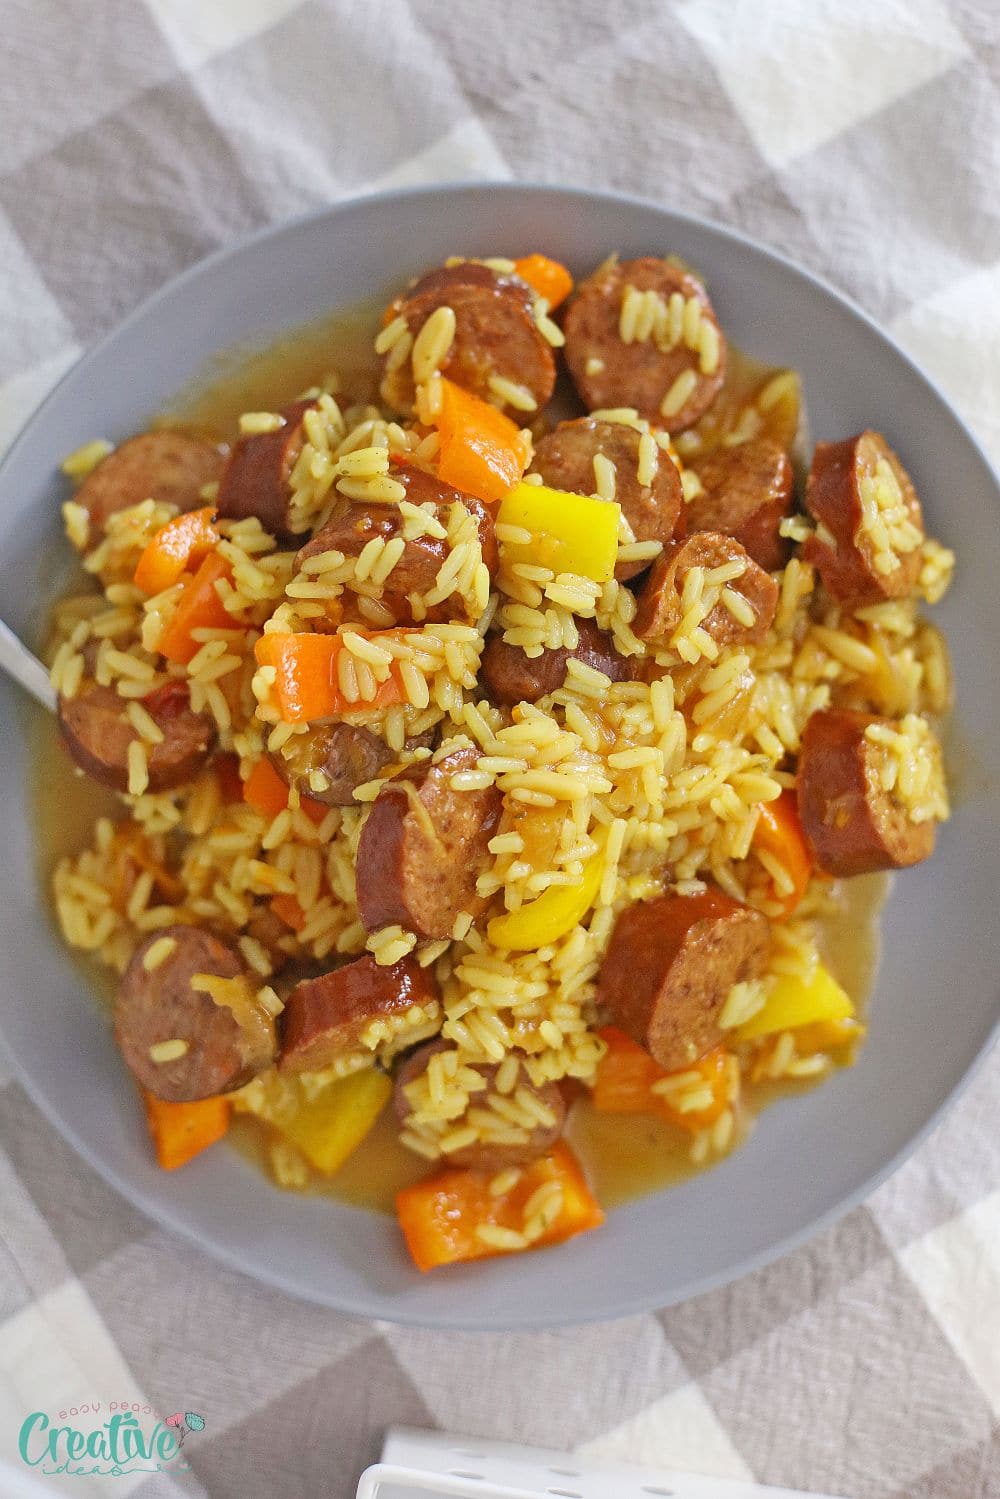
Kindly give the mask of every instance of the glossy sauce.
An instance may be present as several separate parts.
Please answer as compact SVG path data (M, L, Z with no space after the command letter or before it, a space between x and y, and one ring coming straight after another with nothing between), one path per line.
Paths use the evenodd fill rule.
M374 399L377 391L370 344L382 304L369 302L291 331L270 346L236 348L214 358L161 415L160 425L182 426L221 441L233 440L241 411L279 409L337 370L340 394L355 402ZM707 1168L690 1164L690 1138L651 1116L599 1114L584 1095L573 1104L566 1134L580 1155L598 1199L608 1207L681 1181ZM122 809L113 795L81 775L67 775L68 759L52 722L32 714L33 811L38 832L39 874L48 908L51 872L58 859L90 843L93 821L101 815L117 817ZM314 1175L307 1191L389 1213L397 1190L428 1174L428 1164L398 1143L396 1115L389 1105L366 1140L329 1182ZM877 963L878 913L889 886L885 876L870 876L846 883L844 909L831 921L822 939L825 958L862 1013ZM705 453L736 424L741 408L777 371L731 348L727 381L708 422L701 424ZM272 1128L254 1116L234 1114L228 1141L267 1174ZM758 1084L753 1090L753 1109L824 1082ZM790 443L797 432L801 446L803 415L785 405L765 427ZM115 980L98 962L76 954L89 984L110 999Z
M338 377L338 398L353 403L377 400L377 385L371 345L382 303L370 301L284 333L276 342L264 347L241 346L214 356L185 391L179 394L161 416L163 425L186 427L221 440L230 439L237 433L240 414L251 410L276 410L298 399L306 389L322 383L335 370Z

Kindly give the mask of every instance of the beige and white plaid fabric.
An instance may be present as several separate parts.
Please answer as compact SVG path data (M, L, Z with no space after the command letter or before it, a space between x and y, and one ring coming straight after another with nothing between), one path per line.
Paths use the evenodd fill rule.
M744 228L843 286L921 360L1000 459L1000 15L996 0L289 0L3 0L0 51L0 439L6 441L78 352L173 273L262 224L375 187L459 177L522 178L625 189ZM229 1499L347 1499L388 1423L425 1425L872 1499L982 1499L1000 1495L1000 1062L995 1056L920 1152L866 1203L798 1252L731 1287L669 1310L599 1327L513 1336L442 1335L356 1321L264 1290L151 1225L75 1158L9 1078L0 1089L0 1457L12 1462L24 1413L121 1398L204 1412L207 1429L187 1444L188 1476L49 1480L52 1493Z

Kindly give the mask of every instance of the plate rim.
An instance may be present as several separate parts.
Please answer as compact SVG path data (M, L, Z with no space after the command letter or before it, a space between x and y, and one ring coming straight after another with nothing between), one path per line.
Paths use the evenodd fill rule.
M176 1212L173 1203L128 1180L83 1139L27 1071L6 1038L0 1016L0 1048L12 1074L45 1119L98 1176L159 1227L165 1227L215 1261L283 1294L348 1315L406 1326L459 1331L530 1331L599 1323L673 1306L736 1282L800 1248L866 1200L917 1151L981 1071L1000 1036L1000 1006L990 1028L976 1046L972 1061L926 1120L887 1161L844 1197L791 1233L740 1260L738 1266L692 1277L662 1298L641 1292L606 1301L595 1311L518 1316L514 1307L502 1320L482 1321L471 1315L427 1317L406 1307L387 1306L387 1295L376 1292L353 1296L349 1304L316 1288L304 1288L279 1269L253 1260L236 1247L210 1239ZM832 299L873 332L948 411L964 439L994 483L995 499L1000 497L1000 470L942 388L886 329L847 293L777 248L743 231L641 195L555 183L469 177L350 195L270 224L220 246L168 279L117 321L98 341L82 350L21 424L0 460L0 478L63 389L84 365L99 359L108 345L208 270L257 246L368 204L395 202L413 204L443 195L501 193L527 197L556 195L581 202L601 202L667 215L734 246L748 248ZM665 1186L644 1196L666 1197L671 1189ZM360 1213L366 1210L353 1204L340 1204Z

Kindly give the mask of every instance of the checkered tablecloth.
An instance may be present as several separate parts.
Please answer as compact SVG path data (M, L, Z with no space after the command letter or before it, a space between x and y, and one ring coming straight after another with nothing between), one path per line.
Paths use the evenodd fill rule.
M3 0L0 51L0 439L6 440L81 349L177 270L264 223L371 188L454 177L520 177L633 191L743 228L812 267L860 300L935 376L1000 459L1000 27L996 0L315 0ZM731 1287L673 1309L595 1328L511 1336L444 1335L361 1322L288 1299L224 1269L144 1219L74 1157L10 1079L0 1079L0 1456L11 1462L23 1413L115 1399L204 1411L207 1429L185 1446L192 1472L183 1478L52 1479L52 1492L224 1499L346 1499L389 1422L426 1425L873 1499L979 1499L1000 1495L1000 1059L994 1058L920 1152L866 1203L797 1253Z

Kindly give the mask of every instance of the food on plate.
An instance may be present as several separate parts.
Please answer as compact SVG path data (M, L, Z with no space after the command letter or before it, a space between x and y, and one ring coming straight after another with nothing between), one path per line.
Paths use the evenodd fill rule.
M709 884L694 895L671 892L629 905L619 916L600 969L597 1000L612 1021L634 1039L666 1072L681 1072L724 1040L720 1019L734 987L758 980L765 969L770 946L767 918Z
M645 426L587 417L563 422L535 443L531 472L540 474L545 484L561 492L588 494L595 490L601 498L617 503L635 541L618 547L615 576L624 581L646 571L651 557L685 531L686 517L679 471L675 463L660 463L655 437Z
M828 592L840 603L855 607L909 596L917 585L923 560L924 529L920 504L908 474L882 435L869 430L841 442L817 444L805 493L805 504L817 526L802 548L804 557L815 565Z
M688 529L722 533L733 537L760 567L771 572L782 569L791 553L791 541L782 531L782 524L794 511L794 481L789 453L774 439L759 437L713 452L700 466L698 473L700 487L687 507Z
M700 1167L739 1145L768 1086L817 1081L854 1057L867 1023L831 938L855 877L926 860L950 809L938 729L951 700L946 647L919 607L945 593L955 558L927 534L914 485L887 438L874 430L818 445L801 487L803 400L796 372L750 369L727 343L699 275L673 258L609 259L581 279L540 251L514 259L451 259L398 291L346 389L334 373L288 402L243 413L237 430L155 430L69 456L65 526L89 584L56 605L50 663L67 763L116 795L118 816L96 815L89 845L54 870L54 899L64 938L117 975L113 1035L142 1096L158 1161L180 1168L237 1127L254 1130L279 1186L319 1190L380 1140L412 1168L396 1199L402 1237L420 1269L538 1248L598 1227L604 1216L588 1182L587 1117L638 1114L665 1155L682 1149Z
M245 961L233 944L208 929L182 924L155 930L134 951L118 987L114 1012L115 1039L131 1072L147 1091L169 1102L190 1102L233 1091L274 1061L276 1052L274 1017L270 1008L249 983Z
M802 737L797 784L800 821L818 867L831 875L847 876L920 863L933 852L936 825L947 813L940 747L922 716L909 715L899 722L849 710L828 710L812 714Z
M581 399L589 411L630 407L656 426L678 433L690 428L709 408L724 386L727 358L726 342L703 284L692 272L674 261L648 256L622 262L613 256L580 283L564 317L566 362Z
M218 480L224 465L224 454L220 448L196 436L174 431L162 430L139 434L102 455L100 443L94 453L99 460L86 476L76 493L75 502L85 513L89 532L98 540L110 517L149 498L183 512L198 508L202 487Z

